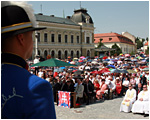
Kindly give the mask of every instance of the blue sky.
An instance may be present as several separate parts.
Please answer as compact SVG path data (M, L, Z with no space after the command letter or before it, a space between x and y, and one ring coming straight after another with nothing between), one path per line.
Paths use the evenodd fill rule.
M82 8L86 8L88 10L88 14L92 17L94 24L95 29L95 33L106 33L115 32L121 34L121 32L126 32L126 31L130 33L136 37L144 38L149 37L149 2L147 1L80 1L32 1L28 1L29 4L32 4L35 13L41 13L41 12L45 15L54 15L57 17L63 17L63 10L66 18L66 16L72 16L74 12L75 9L79 9L80 7L80 2ZM41 6L42 4L42 8L41 10Z

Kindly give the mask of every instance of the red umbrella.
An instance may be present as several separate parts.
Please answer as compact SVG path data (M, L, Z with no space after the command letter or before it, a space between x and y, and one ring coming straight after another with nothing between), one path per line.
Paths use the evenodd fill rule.
M99 74L99 71L94 71L90 72L93 74Z
M104 55L103 59L107 59L109 57L105 56Z
M130 54L125 54L125 57L130 57Z
M79 60L79 62L83 62L83 60Z
M103 69L98 72L101 73L110 72L108 68L103 68Z
M78 70L76 70L71 71L74 72Z

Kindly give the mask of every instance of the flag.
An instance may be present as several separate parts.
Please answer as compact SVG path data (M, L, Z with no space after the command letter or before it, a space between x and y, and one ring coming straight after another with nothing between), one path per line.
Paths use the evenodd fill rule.
M71 92L63 91L58 91L58 106L67 107L65 108L70 108L71 106Z

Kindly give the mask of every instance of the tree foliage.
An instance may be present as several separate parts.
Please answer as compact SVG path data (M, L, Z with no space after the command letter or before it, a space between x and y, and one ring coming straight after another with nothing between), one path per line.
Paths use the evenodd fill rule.
M146 51L145 52L148 56L149 53L149 46L148 46Z
M141 49L139 48L143 47L143 43L145 40L143 38L141 42L140 39L137 37L135 41L137 44L137 49Z
M112 49L117 49L115 51L111 51L111 55L117 54L118 56L121 52L122 54L122 51L120 47L115 43L116 44L112 45Z
M100 47L105 45L102 43L102 39L100 39L100 43L99 41L97 48L101 48Z

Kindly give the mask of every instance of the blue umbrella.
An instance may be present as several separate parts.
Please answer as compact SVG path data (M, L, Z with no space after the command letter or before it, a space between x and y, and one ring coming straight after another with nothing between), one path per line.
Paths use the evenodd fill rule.
M58 68L53 70L55 71L53 72L63 72L65 70Z
M106 59L103 61L110 61L110 59Z
M114 68L115 70L115 66L113 65L108 65L107 68Z
M121 70L116 69L114 69L110 71L112 72L110 73L121 73Z
M60 67L60 69L65 69L65 67Z
M123 66L129 66L129 64L123 64Z

